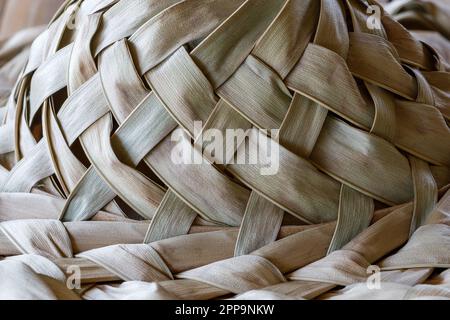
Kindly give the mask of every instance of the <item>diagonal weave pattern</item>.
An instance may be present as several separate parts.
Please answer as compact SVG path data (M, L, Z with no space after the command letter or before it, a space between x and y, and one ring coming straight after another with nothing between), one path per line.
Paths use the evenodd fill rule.
M10 96L0 96L0 120L0 220L0 255L9 257L0 263L0 272L8 281L0 282L0 293L35 298L87 298L209 299L236 295L240 298L359 298L380 296L393 298L450 297L450 194L447 190L450 182L450 75L446 64L434 50L412 37L408 31L381 10L381 24L372 29L366 0L185 0L86 0L66 2L49 26L16 62L24 66ZM247 156L253 145L264 150L268 142L277 145L279 165L275 175L261 175L269 160L263 156L254 164L240 164L233 161L238 153ZM222 157L206 151L209 129L225 134L228 129L248 130L247 139L233 143ZM384 290L375 294L366 288L367 268L374 263L380 267ZM0 61L4 61L27 41L22 34L0 47ZM202 159L201 164L173 163L175 148L191 152ZM74 266L81 268L82 289L69 290L64 283ZM36 286L24 289L31 280Z

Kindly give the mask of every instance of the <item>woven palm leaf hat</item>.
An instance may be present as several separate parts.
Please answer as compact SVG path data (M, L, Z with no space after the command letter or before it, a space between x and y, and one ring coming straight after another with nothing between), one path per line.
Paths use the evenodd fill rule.
M450 137L450 73L444 60L430 47L417 40L374 1L350 0L86 0L66 2L48 27L26 51L19 77L0 109L0 256L0 297L82 299L211 299L222 298L253 299L450 298ZM225 153L208 151L219 136L235 131L248 133L243 139L221 140ZM0 47L2 62L17 41L12 38ZM372 290L367 281L375 271L382 290ZM185 153L200 161L179 161ZM261 149L255 162L253 149ZM245 161L235 160L240 153Z

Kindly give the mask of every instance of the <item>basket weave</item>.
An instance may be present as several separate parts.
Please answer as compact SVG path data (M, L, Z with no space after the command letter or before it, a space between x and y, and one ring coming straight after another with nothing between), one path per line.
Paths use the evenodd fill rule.
M25 54L14 58L14 67L24 66L10 96L2 95L0 138L0 255L7 257L0 264L0 297L42 299L207 299L222 298L255 299L450 298L450 163L450 73L439 54L410 35L406 29L381 10L381 24L374 29L369 23L375 1L345 0L185 0L86 0L68 1ZM222 158L213 153L202 154L201 133L253 128L250 135ZM262 148L266 142L276 143L280 163L276 174L261 174L268 160L242 164L234 162L234 153L248 153L253 145ZM5 63L28 39L22 33L0 46L0 62ZM177 146L203 157L201 164L174 163L172 155ZM367 281L381 279L381 290L372 290ZM180 140L172 140L181 127ZM195 123L201 121L200 133Z

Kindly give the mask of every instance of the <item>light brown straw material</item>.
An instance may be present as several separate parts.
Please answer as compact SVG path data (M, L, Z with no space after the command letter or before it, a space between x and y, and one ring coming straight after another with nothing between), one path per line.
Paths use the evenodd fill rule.
M0 45L0 121L0 257L0 298L57 299L400 299L450 298L450 71L441 55L417 39L382 9L378 28L368 23L375 1L349 0L93 0L67 1L47 28L28 46L34 34L30 31L17 34ZM232 129L249 130L246 138L239 141L223 141L226 153L210 152L209 140ZM201 159L200 163L176 163L172 158L179 147ZM277 151L277 171L273 174L263 174L269 162L268 143ZM263 150L258 161L236 162L236 157L252 158L252 147ZM6 77L15 73L16 82Z

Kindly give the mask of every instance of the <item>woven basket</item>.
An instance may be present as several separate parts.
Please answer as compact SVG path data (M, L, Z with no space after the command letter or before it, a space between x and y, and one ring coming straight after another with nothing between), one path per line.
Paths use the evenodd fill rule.
M221 298L254 299L450 298L450 126L450 73L439 54L416 39L374 1L302 0L88 0L67 1L49 26L12 65L21 72L9 95L0 96L0 120L0 256L0 298L61 299L210 299ZM12 38L0 47L0 62L4 63L27 42L24 34ZM218 139L232 132L245 132L244 139Z

